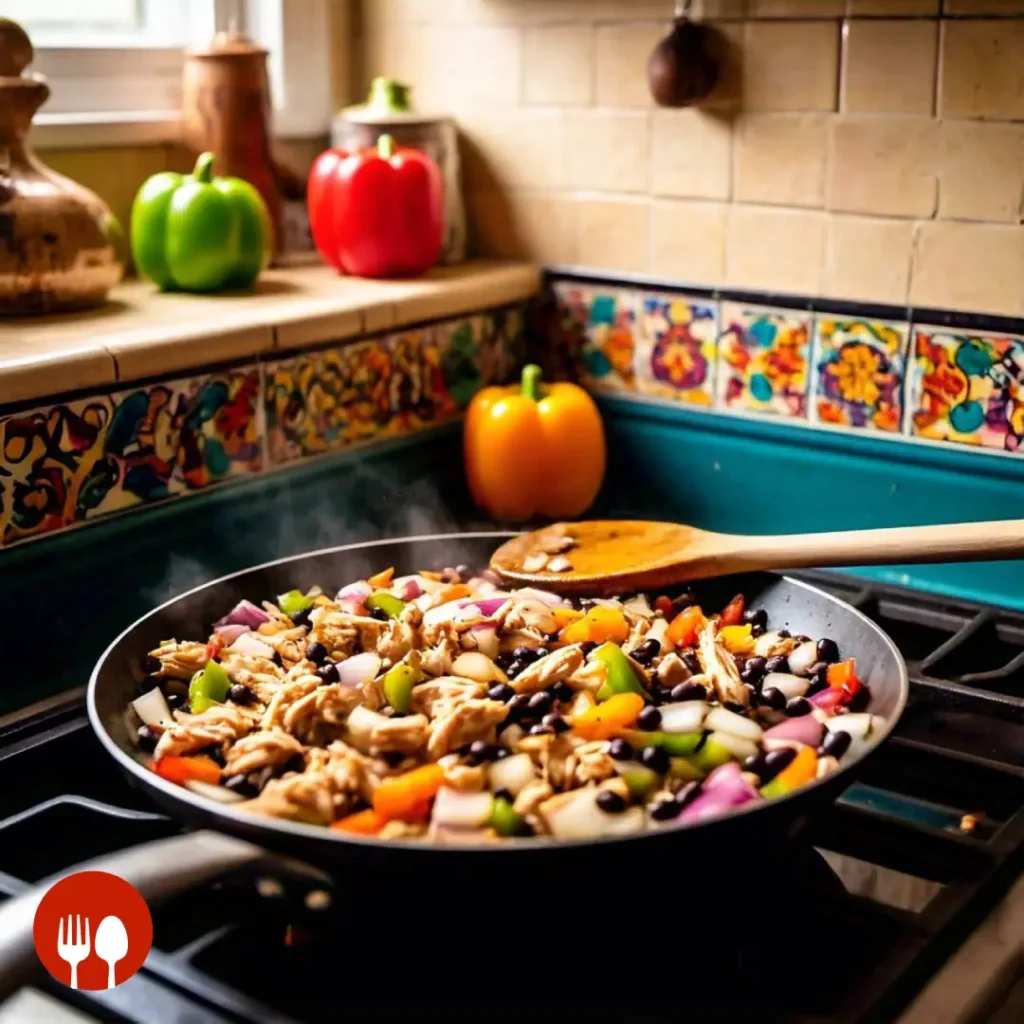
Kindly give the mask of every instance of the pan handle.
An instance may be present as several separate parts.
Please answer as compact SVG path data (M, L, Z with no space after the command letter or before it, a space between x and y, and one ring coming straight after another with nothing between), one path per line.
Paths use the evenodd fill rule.
M265 857L267 852L254 844L212 831L198 831L139 845L88 861L43 880L24 893L0 905L0 1003L19 988L34 981L41 967L33 945L33 921L37 907L52 884L71 873L84 870L100 870L119 876L133 885L148 903L154 903Z

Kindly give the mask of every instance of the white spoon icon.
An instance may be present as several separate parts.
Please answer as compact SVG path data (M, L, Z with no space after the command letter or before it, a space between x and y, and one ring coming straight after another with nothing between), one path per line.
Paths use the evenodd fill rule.
M128 936L125 926L119 917L110 915L103 918L95 932L94 947L95 954L108 965L108 989L115 987L115 964L124 958L128 951Z

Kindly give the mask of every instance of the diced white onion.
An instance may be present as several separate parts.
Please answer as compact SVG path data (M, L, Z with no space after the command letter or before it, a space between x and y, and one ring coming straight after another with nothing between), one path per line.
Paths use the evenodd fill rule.
M789 673L773 673L765 674L763 681L762 691L769 688L777 688L788 699L798 696L802 696L807 690L809 686L809 680Z
M242 801L246 798L234 791L221 786L208 783L200 780L191 779L184 782L185 787L203 797L225 804L237 803Z
M505 681L506 677L504 672L489 658L484 654L478 651L466 651L459 655L452 664L451 674L479 682Z
M756 722L718 705L710 710L705 721L706 728L756 742L762 737L762 729Z
M269 660L273 660L275 652L273 648L262 640L254 633L244 633L226 650L235 653L259 657Z
M555 837L561 839L580 839L593 838L605 834L609 827L614 827L612 820L615 816L603 812L596 803L597 790L589 788L575 791L569 795L573 798L558 802L556 807L540 811L548 828Z
M639 595L631 599L624 604L623 610L632 614L645 618L649 618L653 617L654 613L648 602L646 595Z
M470 643L475 643L477 651L495 661L499 654L499 642L496 625L488 623L473 626L463 637L464 645L468 636Z
M490 818L492 802L491 792L462 792L443 785L438 792L433 806L432 821L438 824L460 827L477 827L482 825Z
M390 720L385 716L381 715L361 705L357 705L350 714L347 720L347 738L352 745L362 748L368 747L373 730Z
M346 686L359 686L376 677L381 667L381 660L374 652L361 652L337 664L340 683Z
M794 649L788 656L788 660L791 673L802 676L808 672L812 665L818 661L817 646L814 641L806 641Z
M506 789L515 797L531 782L536 778L536 771L530 755L524 752L491 763L488 773L491 786L495 790ZM504 739L507 733L516 726L511 726L501 734Z
M757 753L758 747L754 741L722 731L716 731L709 734L708 741L714 740L731 752L736 759L741 761Z
M831 732L843 731L849 734L851 739L848 755L858 756L871 745L874 732L885 724L885 719L867 712L861 712L830 717L823 725Z
M643 638L644 640L653 639L657 640L660 645L662 654L673 650L674 646L667 636L667 632L669 625L669 621L663 618L659 618L654 620L650 628Z
M166 726L174 723L171 712L164 696L158 686L132 701L132 707L146 726Z
M634 806L619 814L605 815L606 820L602 829L601 835L617 835L628 834L644 830L648 821L643 808L639 806Z
M708 706L706 702L693 700L664 705L658 709L661 714L661 731L672 733L691 733L700 731L708 711Z

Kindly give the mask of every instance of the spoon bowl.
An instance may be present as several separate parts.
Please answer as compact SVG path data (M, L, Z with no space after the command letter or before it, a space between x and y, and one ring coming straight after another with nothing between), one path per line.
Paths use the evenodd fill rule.
M108 964L108 989L115 987L115 965L127 955L129 946L127 931L124 924L118 916L108 915L102 919L96 931L94 948L96 955Z

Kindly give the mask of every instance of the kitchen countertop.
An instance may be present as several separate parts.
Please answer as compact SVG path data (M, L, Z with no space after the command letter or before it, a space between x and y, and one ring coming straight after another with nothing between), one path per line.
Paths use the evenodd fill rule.
M492 260L473 260L458 266L437 268L417 280L375 281L340 276L325 266L266 271L251 292L204 295L160 292L148 282L130 279L113 290L106 305L93 310L45 317L0 319L0 403L21 402L84 388L98 389L124 381L190 370L195 367L390 330L428 320L457 315L526 299L539 289L540 268L526 263Z

